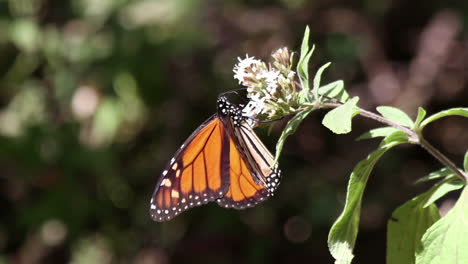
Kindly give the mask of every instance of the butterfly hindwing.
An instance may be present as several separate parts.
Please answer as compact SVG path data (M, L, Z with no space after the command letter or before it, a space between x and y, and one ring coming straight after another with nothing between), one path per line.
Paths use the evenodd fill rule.
M225 207L231 207L237 209L242 209L252 207L261 202L265 201L270 196L272 196L279 183L280 175L280 171L277 166L273 167L274 160L271 154L256 135L252 128L241 120L232 130L234 135L231 139L230 148L230 186L228 191L223 198L217 200L219 205Z
M268 190L271 196L279 185L281 177L281 171L278 167L278 164L275 164L273 155L268 150L250 126L243 122L236 131L239 142L238 146L240 146L243 150L242 152L249 161L248 164L252 165L251 171L258 172L253 176L257 181L262 183Z
M231 140L230 155L230 185L226 194L221 198L217 200L219 205L225 207L231 207L237 209L242 209L251 207L267 199L269 195L267 189L261 183L257 183L245 159L235 146L234 141Z
M168 165L161 175L151 201L150 214L155 221L166 221L174 217L187 209L213 201L221 197L226 193L229 186L229 139L226 134L225 127L218 116L214 115L198 128L185 142Z

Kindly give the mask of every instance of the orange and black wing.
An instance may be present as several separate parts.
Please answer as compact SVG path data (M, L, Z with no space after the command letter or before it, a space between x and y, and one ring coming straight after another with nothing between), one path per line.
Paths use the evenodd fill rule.
M153 195L151 201L150 210L150 214L153 220L158 221L166 221L171 219L182 212L190 208L204 204L216 200L224 195L227 191L229 187L230 142L226 128L218 115L214 115L204 123L190 136L171 160L166 168L161 175L158 181Z
M235 127L231 130L233 135L230 139L230 152L229 156L230 166L230 185L228 190L224 197L217 200L218 205L229 208L242 209L252 207L272 196L274 192L279 184L280 176L280 171L277 166L273 166L274 160L272 155L256 135L250 126L245 124Z
M234 130L236 137L234 138L238 139L237 149L241 149L241 152L245 157L251 167L251 171L254 171L253 176L257 183L259 182L266 186L271 196L279 185L281 177L281 171L278 167L277 162L275 165L274 157L258 137L252 128L247 124L244 121L239 127Z
M150 214L153 219L160 222L169 220L187 209L216 200L219 205L238 209L251 207L265 200L272 195L279 183L280 170L274 164L272 155L263 144L250 126L246 123L239 107L229 103L224 97L219 97L218 102L218 114L214 115L204 123L190 136L171 160L159 178L150 204Z
M254 206L260 202L266 200L269 195L265 186L261 183L256 182L251 170L243 155L238 151L232 139L230 141L230 171L229 175L230 179L230 184L227 193L221 198L217 200L219 205L228 208L242 209Z

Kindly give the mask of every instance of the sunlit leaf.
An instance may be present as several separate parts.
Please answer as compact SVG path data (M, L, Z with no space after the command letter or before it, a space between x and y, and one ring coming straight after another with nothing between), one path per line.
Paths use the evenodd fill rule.
M431 173L423 177L422 177L415 182L416 184L419 183L428 181L441 178L447 177L453 175L455 175L454 172L449 169L445 167L437 171Z
M427 200L423 206L423 207L427 207L429 206L448 193L452 191L460 189L464 187L465 186L465 182L458 180L458 179L454 174L453 176L442 181L438 183L432 187L428 194Z
M311 49L310 50L308 44L310 31L308 25L305 30L303 39L301 47L300 56L297 66L297 70L303 89L301 92L302 96L304 96L308 94L310 89L309 80L309 74L308 69L310 57L311 57L315 48L313 45Z
M331 63L329 62L320 67L317 71L316 75L314 77L313 84L313 88L312 92L313 92L315 98L318 98L321 79L323 73L325 69L329 67Z
M400 131L396 128L392 127L383 127L379 128L373 129L365 133L364 133L355 140L358 140L369 139L379 137L385 137L397 131Z
M422 236L427 229L440 218L438 208L433 204L427 207L422 207L427 198L428 193L424 193L407 202L395 210L392 215L387 224L387 251L386 264L400 264L415 263L415 251L420 245Z
M448 212L448 214L439 220L426 231L422 239L422 246L416 251L416 264L466 264L468 259L468 187L465 187L454 207Z
M452 108L432 115L421 122L420 129L422 130L425 126L434 121L443 117L448 116L455 115L459 116L468 117L468 108Z
M351 263L353 256L353 251L358 231L361 205L363 193L369 176L374 166L384 153L393 147L408 141L405 133L401 131L397 131L383 139L378 149L367 156L367 158L359 162L352 172L349 180L346 199L346 203L342 213L335 222L330 230L328 240L328 245L330 252L335 259L335 263Z
M421 107L418 108L418 113L415 123L415 127L419 127L419 126L424 118L425 118L426 114L426 111Z
M341 80L339 80L334 82L327 84L323 86L318 89L319 96L326 96L332 98L334 98L342 102L346 102L349 98L348 94L344 88L344 82Z
M410 117L405 113L401 110L397 108L388 106L380 106L376 108L379 113L386 118L403 126L405 126L411 128L415 125L414 124Z
M345 134L350 132L352 127L352 118L360 112L356 105L359 99L358 97L354 97L348 101L344 104L332 110L327 113L322 121L322 124L333 132L337 134Z

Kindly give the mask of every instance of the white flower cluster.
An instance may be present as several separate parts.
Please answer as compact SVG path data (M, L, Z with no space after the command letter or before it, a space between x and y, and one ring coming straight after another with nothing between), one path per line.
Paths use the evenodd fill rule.
M234 67L234 78L238 80L240 84L247 88L247 96L250 100L243 110L243 115L255 118L261 116L265 118L272 118L281 114L282 110L288 110L291 100L295 100L296 89L294 80L295 76L295 72L291 70L292 57L287 48L281 48L272 54L273 60L273 65L268 65L264 62L248 55L244 58L238 58L238 62Z

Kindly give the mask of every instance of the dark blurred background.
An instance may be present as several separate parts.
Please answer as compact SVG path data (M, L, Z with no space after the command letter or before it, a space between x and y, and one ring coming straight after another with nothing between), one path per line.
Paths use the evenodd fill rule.
M282 183L275 196L256 208L240 211L223 209L214 204L193 209L166 223L152 222L148 214L149 201L156 181L166 163L189 134L215 111L217 94L240 87L233 78L232 67L246 53L265 60L275 49L286 46L298 52L305 25L311 26L311 41L318 45L311 64L312 71L325 62L333 61L323 81L344 80L350 93L361 98L360 106L373 111L377 105L392 105L402 108L414 118L418 106L423 106L430 113L452 107L468 105L468 41L467 37L468 5L467 0L425 1L409 1L279 0L275 1L113 0L0 0L0 263L139 263L331 263L326 243L329 228L343 207L348 176L354 165L376 147L378 141L353 141L358 135L380 124L357 116L352 134L337 136L320 125L324 112L313 113L287 142L280 163L284 175ZM383 263L385 259L386 220L394 209L408 199L427 189L429 185L412 185L416 179L442 166L417 146L403 146L385 155L371 176L364 198L360 228L356 250L356 263ZM468 149L468 122L461 118L445 118L427 128L426 137L460 167L463 154ZM269 136L264 128L257 131L272 150L286 120L276 123ZM440 206L450 206L450 199Z

